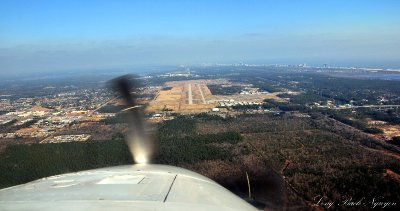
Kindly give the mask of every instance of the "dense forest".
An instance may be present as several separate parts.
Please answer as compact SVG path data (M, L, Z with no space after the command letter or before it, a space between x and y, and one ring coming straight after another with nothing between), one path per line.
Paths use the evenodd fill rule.
M242 92L242 87L238 86L221 87L223 86L220 85L211 84L207 85L213 95L231 95L240 93L241 90Z
M393 172L399 174L400 165L398 160L384 153L384 148L371 142L362 132L358 132L320 114L309 118L297 118L290 115L243 115L226 119L205 114L190 116L179 116L173 120L157 124L157 129L153 135L158 147L152 163L175 165L194 170L215 180L240 196L244 196L247 190L245 176L246 172L250 175L254 198L271 208L290 207L307 210L314 197L322 194L333 200L339 200L347 195L355 198L381 196L386 200L400 201L397 191L400 187L399 183L385 172ZM1 187L19 184L47 176L63 173L95 168L133 163L130 153L120 137L111 140L53 144L10 145L0 155Z
M125 145L124 141L98 141L96 142L77 142L50 144L16 145L11 145L7 147L5 151L0 154L0 186L3 188L9 186L28 182L37 179L48 176L64 173L116 165L130 164L133 162L127 147Z
M0 154L0 170L2 173L0 179L0 187L4 187L17 184L52 175L63 173L116 165L129 164L133 163L131 156L124 142L120 133L116 133L111 140L82 142L75 142L55 144L11 145L4 152ZM214 134L195 134L195 120L180 118L161 124L158 131L155 135L158 148L158 152L154 158L154 162L164 164L177 165L183 163L192 163L209 159L227 159L231 157L230 153L212 144L223 143L229 143L233 144L239 142L241 138L240 134L235 132L225 132Z

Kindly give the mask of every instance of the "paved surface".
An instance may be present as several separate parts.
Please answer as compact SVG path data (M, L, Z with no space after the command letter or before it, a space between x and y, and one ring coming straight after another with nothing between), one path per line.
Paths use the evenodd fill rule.
M400 105L365 105L361 106L355 106L343 107L333 108L336 109L345 109L360 108L399 108L400 106Z
M192 93L191 84L188 84L188 104L193 104L193 100Z
M203 103L206 104L206 101L202 90L199 84L196 84L196 85L200 92L202 99Z

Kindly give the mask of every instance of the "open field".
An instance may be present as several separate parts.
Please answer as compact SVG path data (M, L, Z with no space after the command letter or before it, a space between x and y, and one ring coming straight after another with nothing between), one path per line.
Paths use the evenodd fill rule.
M210 103L224 100L232 100L236 101L253 102L260 103L264 101L262 100L268 99L272 99L278 102L286 102L286 100L277 96L278 95L284 93L282 92L276 92L274 93L270 93L254 94L250 95L236 94L227 96L221 95L212 95L212 96L209 101Z
M387 138L392 138L396 136L400 136L400 125L392 125L386 124L388 125L383 125L378 128L382 129L384 132L384 136L389 137Z

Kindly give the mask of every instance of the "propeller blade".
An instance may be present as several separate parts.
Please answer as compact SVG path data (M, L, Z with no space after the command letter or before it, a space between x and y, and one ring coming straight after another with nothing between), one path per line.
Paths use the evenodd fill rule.
M150 163L153 152L153 144L151 140L147 135L145 131L145 126L142 115L142 111L141 106L137 105L136 100L136 95L131 92L140 87L139 80L135 77L131 75L126 75L114 79L110 82L113 88L124 100L128 107L121 112L126 112L126 116L128 124L129 130L126 136L126 142L134 159L135 163L142 164Z

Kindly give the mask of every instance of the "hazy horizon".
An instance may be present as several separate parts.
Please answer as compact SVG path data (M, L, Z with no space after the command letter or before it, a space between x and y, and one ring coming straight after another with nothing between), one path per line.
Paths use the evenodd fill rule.
M167 3L160 1L132 2L128 1L4 1L0 7L0 67L3 75L52 71L84 70L142 67L140 66L197 65L204 63L234 63L293 64L306 63L312 65L320 65L395 68L400 68L400 16L398 12L400 2L396 1L297 1L237 1L233 3L229 1L171 1Z

